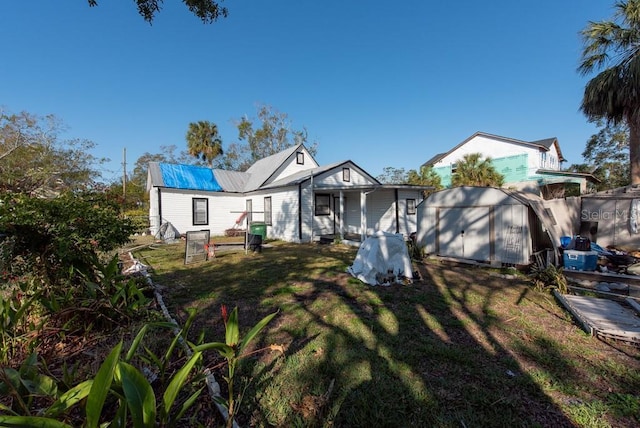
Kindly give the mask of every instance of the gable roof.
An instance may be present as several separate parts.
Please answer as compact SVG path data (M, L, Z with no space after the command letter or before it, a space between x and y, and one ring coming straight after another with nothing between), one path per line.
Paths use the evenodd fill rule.
M346 161L341 161L311 169L297 172L279 180L272 182L262 188L272 188L299 184L311 178L311 176L316 177L324 173L336 168L342 167L343 165L350 164L359 170L365 175L369 176L372 180L375 186L379 186L380 184L378 180L371 176L365 171L353 162L348 160ZM350 188L355 188L352 186L347 186Z
M259 160L254 163L246 172L249 176L245 186L244 191L249 191L256 190L264 185L273 175L280 166L284 164L286 160L295 155L296 152L300 150L302 144L298 144L282 151Z
M497 140L509 143L535 147L548 152L552 146L555 146L559 157L559 161L562 162L566 160L562 155L558 141L556 137L547 138L530 142L491 134L478 131L448 151L434 156L426 162L421 165L424 166L429 166L434 165L445 157L476 137L480 136Z
M234 193L246 193L262 189L269 189L297 185L325 173L348 164L357 169L371 180L371 184L359 185L345 185L344 188L354 189L363 188L395 188L425 190L430 190L433 186L397 185L381 184L378 180L350 160L336 162L331 164L306 169L295 172L272 182L268 182L283 164L300 150L304 144L300 144L258 161L245 172L223 170L197 166L164 164L156 162L149 162L147 190L153 187L166 187L189 190L212 191L218 191ZM340 185L332 185L331 188L340 189Z
M198 166L188 165L167 164L155 162L150 162L148 172L148 189L154 186L189 190L220 191L240 193L258 190L273 177L281 166L303 148L303 143L290 147L280 152L258 160L246 172L224 170ZM309 176L309 170L293 174L294 176L303 175ZM279 181L285 181L290 179L287 177ZM311 158L316 165L315 159Z

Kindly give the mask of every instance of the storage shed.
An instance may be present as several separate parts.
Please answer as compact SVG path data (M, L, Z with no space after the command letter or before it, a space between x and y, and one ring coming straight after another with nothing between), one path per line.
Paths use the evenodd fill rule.
M612 246L620 248L640 249L640 186L627 186L582 196L582 208L580 214L580 234L588 237L602 247Z
M486 262L493 264L524 265L531 263L534 254L541 253L555 263L559 260L558 249L561 235L571 232L571 220L561 220L567 216L559 211L570 211L565 205L553 204L546 205L543 199L533 194L498 188L464 186L438 191L428 196L417 208L417 243L425 249L426 253L440 256Z

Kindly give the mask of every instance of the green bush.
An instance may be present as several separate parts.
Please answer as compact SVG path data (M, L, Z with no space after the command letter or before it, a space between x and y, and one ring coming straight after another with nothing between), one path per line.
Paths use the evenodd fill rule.
M15 276L33 274L46 284L53 285L69 281L76 283L83 276L95 281L100 273L95 269L99 254L112 251L129 241L131 235L134 230L130 220L120 218L117 204L107 199L105 195L97 193L66 193L52 199L33 198L25 195L0 193L0 231L6 235L0 246L0 263L3 271Z
M150 228L149 221L149 216L148 211L142 210L127 210L124 214L125 219L126 218L130 220L135 232L141 233L146 231Z

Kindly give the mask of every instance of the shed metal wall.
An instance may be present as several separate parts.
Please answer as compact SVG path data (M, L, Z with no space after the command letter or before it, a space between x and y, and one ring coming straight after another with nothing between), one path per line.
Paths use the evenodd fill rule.
M417 220L417 242L427 253L431 254L489 262L497 262L511 264L529 264L532 253L531 229L529 223L529 206L499 189L475 187L460 187L435 192L418 205Z

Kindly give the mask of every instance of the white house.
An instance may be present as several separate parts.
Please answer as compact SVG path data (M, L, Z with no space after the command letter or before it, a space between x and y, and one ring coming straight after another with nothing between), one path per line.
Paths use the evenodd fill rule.
M525 141L479 132L477 132L445 153L438 154L423 164L423 166L433 166L434 170L441 178L443 186L450 187L452 175L456 173L457 163L461 161L466 154L480 153L485 157L491 157L493 165L497 171L505 177L503 187L537 194L545 197L550 197L569 183L579 184L581 194L586 192L588 181L597 180L589 174L562 171L561 167L565 159L562 154L557 138L553 137L534 141Z
M246 225L257 221L266 223L267 238L296 242L313 242L323 237L331 239L355 235L361 240L378 231L408 235L416 230L416 207L422 200L422 191L428 187L403 185L383 185L352 161L344 161L320 167L304 145L300 144L258 161L245 172L230 171L201 167L150 162L148 172L147 189L150 193L150 219L151 231L155 236L163 224L170 223L180 235L189 231L208 230L212 236L220 236L241 221Z

